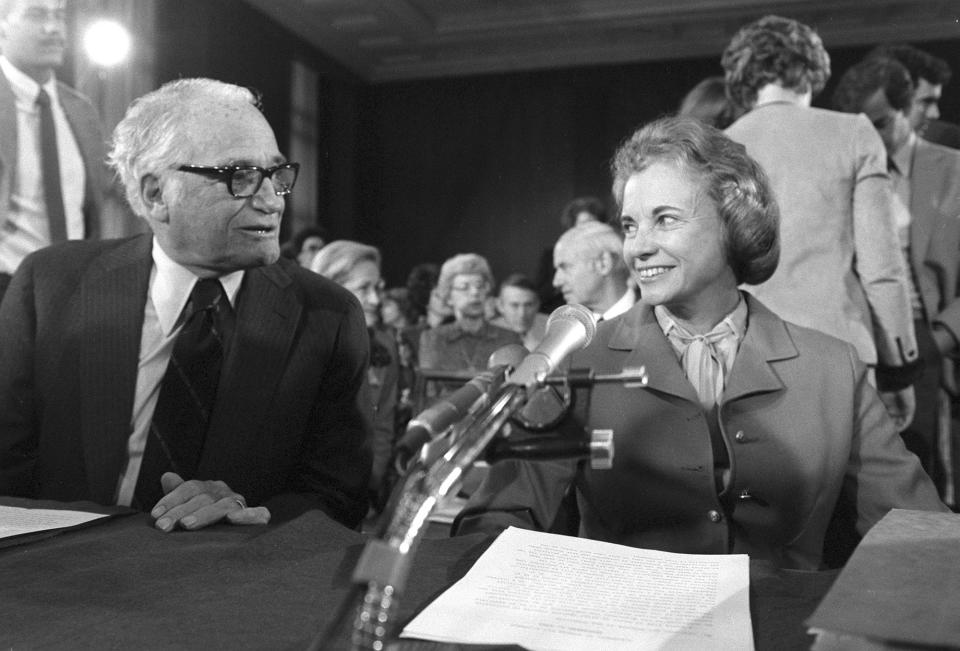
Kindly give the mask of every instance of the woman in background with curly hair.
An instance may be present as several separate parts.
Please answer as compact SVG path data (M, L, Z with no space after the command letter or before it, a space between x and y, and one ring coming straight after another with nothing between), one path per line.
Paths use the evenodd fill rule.
M363 309L370 338L371 353L367 379L369 403L365 405L373 430L373 463L370 482L371 502L376 508L382 505L390 486L384 486L386 471L396 438L395 413L398 397L399 361L395 335L381 324L380 314L381 296L384 286L381 276L381 254L375 247L348 240L338 240L328 244L317 253L310 266L311 270L332 280L352 292L360 302Z
M868 118L811 107L811 99L822 90L830 75L830 58L815 30L796 21L769 15L740 29L722 55L728 96L746 112L726 130L727 135L746 146L748 154L759 162L769 178L781 211L781 260L773 277L749 290L784 319L831 334L854 345L861 359L873 369L887 409L901 430L911 421L914 409L913 382L921 371L908 292L906 269L896 230L884 147Z

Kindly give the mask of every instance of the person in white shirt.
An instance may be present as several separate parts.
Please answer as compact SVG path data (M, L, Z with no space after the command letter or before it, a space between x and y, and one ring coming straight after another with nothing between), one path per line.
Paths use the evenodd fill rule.
M66 39L65 4L64 0L8 0L0 2L0 151L0 298L20 263L31 252L64 239L89 239L97 236L105 186L108 178L105 168L104 136L96 110L88 100L55 78L54 70L63 63ZM51 150L44 147L44 103L48 106L53 128L48 141ZM56 153L45 165L43 158L45 150Z

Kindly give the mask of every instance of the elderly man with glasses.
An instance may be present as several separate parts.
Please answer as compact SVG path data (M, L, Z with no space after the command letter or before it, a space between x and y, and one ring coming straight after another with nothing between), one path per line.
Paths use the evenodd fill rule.
M115 131L111 157L134 211L148 223L151 233L120 240L63 243L30 255L16 272L0 314L0 495L125 505L149 512L161 531L200 529L217 521L254 525L316 507L347 526L356 526L365 514L370 458L368 432L357 402L370 352L363 313L353 294L279 255L279 229L285 202L297 179L298 165L284 159L251 91L206 78L174 81L134 102Z

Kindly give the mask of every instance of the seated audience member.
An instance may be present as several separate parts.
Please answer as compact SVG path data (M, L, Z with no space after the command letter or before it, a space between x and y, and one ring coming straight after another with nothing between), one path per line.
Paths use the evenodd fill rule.
M593 311L597 318L607 320L625 313L636 301L636 294L630 282L630 274L621 254L622 246L622 236L608 224L596 222L587 222L567 230L558 240L554 248L554 284L560 291L567 304L581 304Z
M599 197L590 196L576 197L566 204L560 214L561 233L583 223L592 221L607 223L608 219L608 212L606 204ZM553 262L553 249L549 247L542 251L538 265L537 278L537 286L541 301L541 309L549 313L564 304L563 296L553 284L554 269Z
M420 337L425 330L453 321L453 315L449 306L437 293L437 282L439 275L439 267L431 263L421 263L412 268L407 279L408 299L408 320L411 324L401 331L401 337L411 350L415 365L418 356Z
M400 374L399 357L394 331L382 325L380 315L383 281L381 275L381 254L375 247L348 240L335 240L322 248L313 259L310 269L347 289L358 299L363 310L370 343L370 361L366 375L369 401L365 406L373 428L372 448L373 460L370 478L370 492L375 506L381 507L390 488L383 485L388 463L392 455L397 432L395 414L398 401Z
M574 198L565 205L560 217L561 228L565 231L587 222L593 222L608 223L608 212L606 204L599 197L589 196Z
M282 247L282 255L296 261L304 268L309 268L315 255L328 241L327 231L321 226L311 226L303 229L296 233L293 238Z
M834 93L834 105L841 111L864 114L873 122L887 150L889 171L894 187L895 213L900 241L910 272L908 276L914 324L924 371L915 384L917 409L913 422L901 433L909 449L915 453L943 494L946 487L947 451L941 449L940 440L949 441L948 419L940 417L948 405L940 384L951 381L960 327L960 152L931 143L915 132L910 113L916 105L910 75L905 67L893 58L871 57L857 64L844 73ZM946 362L949 370L947 375L941 375Z
M368 432L356 399L365 376L369 345L361 307L348 291L279 256L278 236L286 196L293 189L299 167L281 155L273 132L248 89L208 79L180 79L135 100L115 130L111 157L133 209L152 231L126 239L64 243L31 254L17 270L0 312L0 495L127 505L149 512L159 530L198 529L222 520L249 525L315 508L352 527L366 515L370 459Z
M406 286L408 293L408 321L413 325L424 323L431 328L452 320L452 313L449 307L436 297L436 287L440 271L436 264L428 263L422 263L413 267L408 275Z
M583 428L613 430L615 451L612 469L595 470L579 460L503 461L492 464L488 476L455 523L455 532L497 531L509 525L544 529L550 527L567 488L574 486L580 514L579 536L639 547L686 553L745 553L781 567L814 570L821 567L825 532L838 499L848 499L861 534L892 508L945 511L930 480L902 442L852 345L831 336L783 321L738 285L755 284L772 274L778 262L778 210L771 187L759 165L723 133L696 120L676 117L659 120L638 131L617 151L613 162L614 192L622 212L623 254L644 298L622 318L599 324L594 342L571 359L571 365L611 374L638 362L646 366L650 381L646 389L606 383L578 390L575 410L560 427L572 436L582 436Z
M395 432L402 432L413 414L413 390L415 382L417 364L414 348L405 332L411 327L407 317L410 313L408 288L404 287L386 289L381 301L381 320L384 327L391 330L396 343L399 366L399 373L397 406L395 412Z
M441 268L436 290L438 297L453 310L454 322L422 331L419 348L419 370L463 371L475 374L487 369L489 356L504 345L521 343L520 336L514 332L492 325L486 320L484 307L487 296L493 286L493 276L486 259L477 254L467 253L457 255L445 261ZM446 391L455 387L445 384Z
M697 84L686 94L681 102L677 115L693 117L700 120L709 125L724 129L735 119L734 108L726 95L726 85L723 76L718 75L705 78Z
M766 16L740 29L724 52L722 59L730 99L747 111L725 131L734 140L741 143L766 172L781 210L780 230L781 254L780 264L771 277L750 291L783 319L830 334L853 344L862 360L875 370L877 383L891 415L902 430L912 419L915 399L912 384L921 370L910 308L906 270L896 231L891 190L883 144L867 118L811 107L812 97L821 91L830 75L830 58L817 33L805 24L776 16Z
M904 66L908 72L912 86L910 103L904 110L910 127L917 135L931 142L942 144L930 136L950 135L951 130L940 119L939 103L944 86L951 80L952 72L946 61L908 44L884 44L871 51L866 58L892 58ZM934 122L938 122L932 135L930 129Z
M516 332L522 336L524 346L531 351L539 344L545 334L548 316L539 312L540 303L538 295L532 281L522 274L513 274L501 283L497 299L500 316L490 322L494 325Z
M381 307L380 311L383 324L391 327L399 332L410 325L407 316L409 309L407 305L408 301L408 290L404 287L393 287L385 290L381 298Z

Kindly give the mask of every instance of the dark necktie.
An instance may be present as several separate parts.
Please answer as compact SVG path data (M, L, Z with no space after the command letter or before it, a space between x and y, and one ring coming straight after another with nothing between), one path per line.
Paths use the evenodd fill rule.
M44 196L50 232L50 240L52 244L67 240L66 225L66 218L62 194L56 130L53 118L50 99L45 90L41 88L36 101L39 107L40 119L41 153L41 167L43 179Z
M185 309L185 322L175 341L171 358L161 384L157 403L150 426L136 489L137 506L145 510L150 510L163 495L159 476L171 470L185 479L194 478L199 461L213 408L232 314L229 302L218 279L201 279L196 282Z

